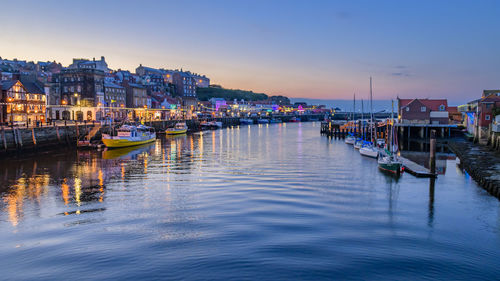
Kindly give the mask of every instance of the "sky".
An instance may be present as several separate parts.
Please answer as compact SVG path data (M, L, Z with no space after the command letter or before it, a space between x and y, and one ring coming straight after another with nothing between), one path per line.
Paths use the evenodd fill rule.
M281 94L291 97L326 99L352 99L354 92L358 98L369 97L369 76L373 77L373 99L410 98L447 98L452 101L463 102L477 98L484 89L500 89L500 1L477 0L473 1L450 0L418 1L334 1L235 0L131 1L127 0L17 1L0 0L2 12L0 58L40 61L55 60L66 66L75 58L99 58L104 55L110 68L134 70L140 63L145 66L187 70L207 75L213 83L227 88L252 90L273 95Z

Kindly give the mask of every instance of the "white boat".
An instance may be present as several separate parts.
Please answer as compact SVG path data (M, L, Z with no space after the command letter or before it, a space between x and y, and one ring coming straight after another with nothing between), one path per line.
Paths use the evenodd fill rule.
M373 141L376 136L376 134L374 131L376 127L375 125L376 125L373 121L373 101L372 80L370 76L370 124L369 122L370 140L372 141L365 141L359 151L361 155L368 157L377 158L378 158L379 154L379 148L373 145Z
M265 124L269 123L269 120L267 119L259 119L256 121L260 124Z
M371 144L369 144L362 146L359 150L360 154L364 156L375 158L377 158L379 154L379 150Z
M155 141L156 137L156 134L153 128L141 125L137 126L129 125L124 125L117 129L117 136L112 136L108 134L102 134L102 140L106 147L111 148L134 146L144 144Z
M345 143L348 144L354 145L354 144L356 140L354 136L349 135L349 137L348 135L345 139Z

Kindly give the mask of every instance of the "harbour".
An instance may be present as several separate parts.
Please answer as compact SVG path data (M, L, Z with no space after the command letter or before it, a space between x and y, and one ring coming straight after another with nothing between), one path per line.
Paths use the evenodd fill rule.
M461 280L474 279L494 279L498 274L498 248L487 246L498 244L499 201L484 190L461 168L456 157L448 155L437 163L443 173L436 179L418 178L405 173L398 178L379 172L376 159L363 157L343 140L319 136L321 122L305 122L232 126L222 129L177 136L160 136L153 144L105 151L68 149L54 153L50 159L42 155L1 163L1 176L0 250L9 256L0 266L4 279L79 279L84 273L85 279L169 279L181 275L187 278L227 279L235 276L264 279L329 279L332 275L342 279L377 279L382 276L397 276L393 279L438 278ZM409 268L408 263L420 265Z
M2 1L4 30L0 50L0 281L62 280L204 280L314 281L331 280L498 280L500 275L500 74L498 63L500 1L392 1L160 1L99 1L93 0L47 1Z

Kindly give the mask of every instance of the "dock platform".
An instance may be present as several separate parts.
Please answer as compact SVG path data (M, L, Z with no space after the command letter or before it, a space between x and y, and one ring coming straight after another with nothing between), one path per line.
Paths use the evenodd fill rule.
M430 170L406 158L402 157L400 157L401 161L402 161L405 172L407 172L417 177L435 178L437 175L430 172Z

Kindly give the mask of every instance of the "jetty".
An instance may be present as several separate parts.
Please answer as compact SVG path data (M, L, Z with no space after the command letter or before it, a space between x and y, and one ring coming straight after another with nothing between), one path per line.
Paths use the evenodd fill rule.
M416 177L429 178L433 178L437 177L437 174L431 173L431 171L423 166L416 163L404 157L400 156L404 169L404 171L409 173L415 176Z

